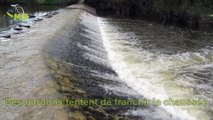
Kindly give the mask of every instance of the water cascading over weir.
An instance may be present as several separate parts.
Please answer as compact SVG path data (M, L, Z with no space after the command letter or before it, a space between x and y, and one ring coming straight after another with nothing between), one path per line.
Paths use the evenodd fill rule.
M54 74L58 84L58 91L65 97L72 100L81 99L86 100L84 99L108 100L112 102L111 105L107 106L100 105L98 106L67 106L68 112L70 118L75 120L94 119L102 120L123 119L136 120L143 119L143 116L136 114L135 115L130 112L139 109L144 109L146 112L151 111L154 113L158 111L163 111L159 108L156 108L151 106L141 105L143 106L138 106L112 105L115 103L114 99L125 100L133 100L139 99L143 100L144 98L122 81L119 78L116 72L112 68L109 62L108 58L108 54L104 46L101 33L98 18L95 9L83 4L68 6L65 10L77 11L74 22L65 26L58 32L55 35L45 47L44 50L45 55L45 59L52 70ZM167 116L164 118L172 118L169 114L165 112L161 112L163 116Z
M54 11L37 13L28 20L15 24L8 30L0 32L0 120L212 120L213 116L213 102L212 98L213 94L213 32L178 28L173 26L164 26L152 22L134 19L105 17L98 17L94 8L83 4L84 0L80 0L79 3Z
M117 74L112 69L110 64L108 60L107 53L104 47L96 14L95 9L88 6L81 4L69 6L64 10L77 11L77 15L72 23L65 26L58 32L55 35L45 47L44 50L45 55L45 59L47 63L53 72L57 81L58 87L58 91L67 99L94 99L103 100L105 99L113 101L115 99L127 99L136 98L136 92L120 81ZM135 109L134 107L120 106L103 106L68 106L67 108L70 113L69 117L74 120L95 119L103 119L107 120L118 119L136 119L141 117L139 117L126 114L130 109Z
M160 65L157 60L163 56L153 57L157 62L153 61L149 61L154 63L147 63L146 59L153 59L149 57L156 54L144 51L146 49L135 49L131 42L137 42L136 34L128 30L123 33L119 33L123 29L112 26L114 24L108 24L110 20L106 21L104 19L97 17L95 9L81 3L76 5L68 6L65 11L77 12L76 13L71 22L65 25L55 34L44 48L45 57L44 58L51 69L57 81L58 86L58 90L64 98L72 100L79 99L108 100L112 102L110 105L101 105L95 106L91 105L87 106L81 106L77 105L71 106L67 106L67 110L70 118L76 120L92 119L109 120L118 119L125 120L154 119L164 119L168 120L173 119L188 119L192 120L197 119L193 116L205 116L209 114L206 109L198 115L191 116L184 109L180 109L177 107L169 106L157 107L150 104L146 106L141 106L115 105L115 99L124 100L137 100L146 98L151 99L155 97L166 99L169 97L168 93L179 91L184 88L177 85L174 88L168 87L163 83L174 84L171 80L163 81L165 76L159 72L156 73L155 64ZM142 68L136 67L137 61L141 62L143 68L153 70L145 74ZM183 95L194 96L191 92L186 89L182 93ZM158 75L163 79L161 84L155 81ZM148 25L148 29L155 31L153 26L146 23L143 27ZM137 59L126 58L129 53ZM135 55L129 51L140 52L144 55L139 54ZM145 33L148 31L142 31L148 36L156 33ZM195 114L196 109L192 109L191 112ZM129 69L132 64L135 69ZM171 63L177 64L175 63L171 58ZM140 55L145 58L139 59ZM128 25L124 20L123 24ZM160 67L162 70L165 67Z

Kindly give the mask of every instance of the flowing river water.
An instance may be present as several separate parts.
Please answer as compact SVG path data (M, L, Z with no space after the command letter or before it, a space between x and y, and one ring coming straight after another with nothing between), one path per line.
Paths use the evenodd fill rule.
M68 31L66 35L64 32L55 38L46 50L54 59L49 61L49 63L57 74L56 78L59 80L59 84L63 86L60 90L62 94L72 99L79 98L85 98L102 99L107 98L113 100L114 98L123 99L139 99L143 98L150 99L158 99L162 101L170 98L175 99L202 99L208 101L208 105L199 107L187 107L167 106L153 107L151 104L148 108L140 107L128 107L120 106L120 109L115 106L97 108L89 107L72 108L73 112L77 114L81 113L82 116L90 116L97 119L116 119L118 115L123 119L158 119L167 120L171 119L178 120L209 120L212 118L213 104L212 98L213 84L212 80L213 78L213 40L213 32L192 31L174 27L167 27L142 21L122 19L98 18L88 13L82 13L80 16L80 22L76 24L74 28L67 26L64 30ZM61 64L60 60L64 63L61 65L56 66L53 64ZM70 71L65 73L60 71ZM106 117L102 118L103 114Z
M165 100L170 98L177 99L197 99L199 98L207 100L209 104L207 107L188 107L160 106L169 113L172 114L174 119L182 119L186 120L199 119L199 120L204 119L208 120L212 119L213 107L213 65L213 32L208 32L185 30L179 28L163 26L140 21L121 19L113 19L99 18L99 22L104 45L108 53L108 55L111 65L118 75L120 79L144 97L150 99L156 99ZM144 114L139 112L138 112L138 114Z
M142 119L147 120L211 120L213 111L213 35L212 31L195 31L172 27L167 27L152 23L137 20L123 19L102 18L80 10L63 9L59 15L50 20L56 24L52 24L46 20L38 25L25 35L30 35L28 40L23 35L8 47L3 44L1 46L1 75L3 75L1 82L7 87L9 81L13 78L15 83L18 79L27 80L32 77L32 85L35 87L29 86L26 88L19 88L21 92L28 91L24 98L34 95L41 97L51 96L49 98L55 98L59 95L52 95L48 87L47 89L31 90L41 85L45 88L45 81L54 77L57 85L50 85L58 90L61 95L69 99L109 99L114 100L115 98L122 99L156 99L163 100L171 98L174 99L203 99L208 101L208 105L199 107L188 107L166 106L162 105L158 107L150 105L146 107L113 106L69 106L66 110L70 119L78 120L91 119L97 119L112 120L110 119L138 120ZM22 97L14 89L9 95L7 91L1 92L2 100L5 96L10 97L14 96ZM0 118L18 115L18 109L15 114L5 113L4 108L0 112ZM15 47L16 43L21 48L19 54L11 49L11 45ZM37 51L36 57L30 57L33 51L30 45ZM16 64L8 65L13 62L17 57L19 61ZM44 61L48 66L49 71L44 67L44 63L38 61ZM22 63L26 58L27 64ZM8 59L12 55L15 59ZM32 95L29 91L36 91ZM10 72L12 67L15 72ZM20 77L15 77L17 73ZM65 14L67 16L62 19ZM44 31L51 31L47 33Z

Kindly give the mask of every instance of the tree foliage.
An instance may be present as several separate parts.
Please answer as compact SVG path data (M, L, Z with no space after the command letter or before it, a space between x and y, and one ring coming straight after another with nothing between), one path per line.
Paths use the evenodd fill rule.
M161 12L167 12L171 11L177 13L185 13L183 12L190 14L195 14L193 15L200 14L210 14L213 10L213 1L211 0L153 0L153 8L158 11Z
M85 0L87 4L91 5L95 7L100 7L100 5L104 6L103 4L105 4L105 6L111 6L117 5L117 7L122 7L122 5L129 7L134 6L140 9L145 9L154 10L158 12L166 12L170 11L180 13L196 14L202 14L211 13L213 10L213 0Z

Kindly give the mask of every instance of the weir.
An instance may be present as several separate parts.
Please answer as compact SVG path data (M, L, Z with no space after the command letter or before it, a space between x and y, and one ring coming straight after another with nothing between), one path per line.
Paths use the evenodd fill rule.
M67 106L71 111L69 115L71 119L79 119L79 113L82 119L115 119L119 118L124 119L154 119L160 115L164 119L187 119L196 120L197 116L203 117L209 114L202 111L200 115L191 115L182 108L171 106L165 106L162 101L169 98L168 92L183 89L176 85L174 89L161 87L162 83L156 84L152 84L155 82L157 74L150 76L152 79L143 80L143 74L150 74L145 72L140 74L143 69L148 69L146 64L142 64L141 69L135 69L135 70L137 74L139 72L140 77L139 77L129 70L136 68L129 65L124 58L130 48L124 49L124 53L117 53L120 49L131 43L125 44L117 47L113 45L120 43L116 40L134 40L130 38L136 36L132 33L124 38L119 38L119 32L112 31L118 29L112 28L113 24L109 24L103 19L96 16L93 9L83 10L88 8L81 8L85 5L75 5L70 7L66 10L76 10L80 13L76 19L75 23L71 25L68 24L60 31L52 39L45 48L43 52L47 53L46 59L50 67L54 72L56 78L59 85L59 90L62 95L69 99L93 99L100 100L107 99L115 103L110 106L103 106L99 105L98 108L93 106ZM155 105L151 104L145 106L131 106L119 104L118 106L114 100L143 99L150 101L156 98L162 100ZM193 96L190 90L185 89L181 94ZM153 111L154 116L150 115L148 111ZM192 114L196 109L195 107L193 110L189 109ZM148 82L152 80L154 82ZM170 84L170 80L167 84ZM207 109L203 110L207 112Z
M57 32L57 35L53 37L45 47L44 52L46 53L45 58L47 62L50 67L54 72L56 80L59 85L59 92L68 99L90 99L103 100L106 98L110 100L125 98L127 99L137 97L130 94L123 93L119 88L124 89L128 89L130 93L134 93L126 84L121 83L116 73L112 69L110 64L108 60L107 53L105 50L100 32L98 21L96 16L85 11L77 9L80 14L76 19L74 24L67 24L62 30ZM132 108L125 106L115 106L113 105L108 107L100 106L101 105L93 107L94 106L67 106L70 110L70 119L103 119L132 118L137 118L137 116L128 115L122 114ZM70 7L75 9L76 5ZM116 87L118 91L112 89ZM107 90L107 86L108 87L112 88Z
M95 14L91 14L94 9L84 11L84 9L78 9L78 7L83 5L75 5L69 7L72 9L64 9L71 12L76 9L79 13L75 20L74 24L69 23L65 26L54 36L52 38L45 47L43 51L46 53L45 58L47 63L54 73L56 79L59 86L58 90L62 95L68 99L94 99L99 101L107 99L111 102L111 105L107 106L100 105L96 106L66 106L69 110L68 115L70 118L75 120L82 119L111 119L109 120L118 119L141 119L148 118L151 116L149 115L132 114L130 111L139 110L145 111L152 110L153 112L162 111L162 115L169 119L171 116L167 112L160 108L154 107L150 105L144 105L145 107L140 106L128 105L117 104L115 100L129 100L133 99L136 100L138 99L143 100L144 97L131 88L124 82L121 80L117 74L112 68L108 58L108 53L105 48L102 34L100 30L100 22L98 18Z
M91 14L96 15L97 15L96 11L97 10L87 5L83 4L73 4L75 5L71 5L65 8L70 9L80 9L85 11Z
M8 118L21 120L21 118L27 118L51 120L55 120L59 119L64 120L70 119L75 120L86 120L90 119L105 120L116 120L120 119L125 120L148 120L161 118L167 120L187 119L194 120L202 117L211 118L211 113L205 112L212 108L198 109L202 111L200 115L191 116L186 110L172 107L174 106L164 107L160 107L149 104L152 99L156 97L161 98L166 98L177 95L175 92L191 97L194 95L192 88L183 87L175 82L173 71L181 70L186 71L194 68L185 68L191 65L197 64L202 65L204 61L208 66L212 61L211 48L205 48L209 50L196 54L193 50L188 53L181 52L177 54L172 51L166 50L156 49L158 41L153 42L148 40L153 40L153 35L157 35L161 33L165 36L154 36L164 43L169 43L173 41L164 41L167 37L171 40L173 36L178 38L174 31L165 35L165 31L160 31L161 27L146 23L135 21L106 19L97 17L95 9L81 3L80 4L72 5L60 10L60 14L36 24L31 30L16 38L14 43L8 40L8 44L4 48L0 48L0 57L5 65L0 65L1 75L6 74L1 80L1 94L5 97L24 99L34 98L63 99L72 101L77 100L110 100L113 104L108 106L95 104L95 106L77 105L72 105L68 104L63 106L46 108L47 107L36 106L32 108L21 108L18 110L15 108L4 108L0 109L0 119ZM182 61L184 57L188 57L188 61ZM15 89L8 93L5 89ZM178 73L177 77L180 77L184 73ZM11 113L3 112L7 110L13 111ZM11 72L11 68L19 72ZM204 60L202 55L209 57ZM200 83L197 81L193 79L193 83ZM189 112L195 113L195 108ZM142 104L133 106L138 102ZM124 27L118 27L121 23ZM209 69L203 72L209 73ZM163 61L169 64L160 63ZM172 42L170 46L175 45ZM141 31L137 30L142 27ZM174 51L179 48L175 47ZM15 84L18 80L19 84ZM132 32L131 29L137 32ZM46 117L47 114L51 116ZM163 54L157 51L163 52Z

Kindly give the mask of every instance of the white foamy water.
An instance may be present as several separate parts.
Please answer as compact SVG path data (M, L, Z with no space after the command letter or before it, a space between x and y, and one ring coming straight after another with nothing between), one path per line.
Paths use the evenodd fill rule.
M203 99L208 101L208 106L196 107L178 107L170 106L170 107L162 105L161 108L165 109L168 113L172 115L173 119L190 120L212 120L213 104L213 58L212 43L207 41L213 38L210 36L193 36L187 37L188 33L180 34L178 30L169 31L160 27L151 24L137 23L137 21L127 21L98 18L104 45L107 51L110 62L113 68L118 74L120 79L135 90L141 95L148 99L156 99L165 100L170 98L175 99ZM132 113L140 115L145 115L140 110ZM198 46L193 42L198 40ZM161 119L167 119L162 117ZM204 42L199 42L199 40Z

